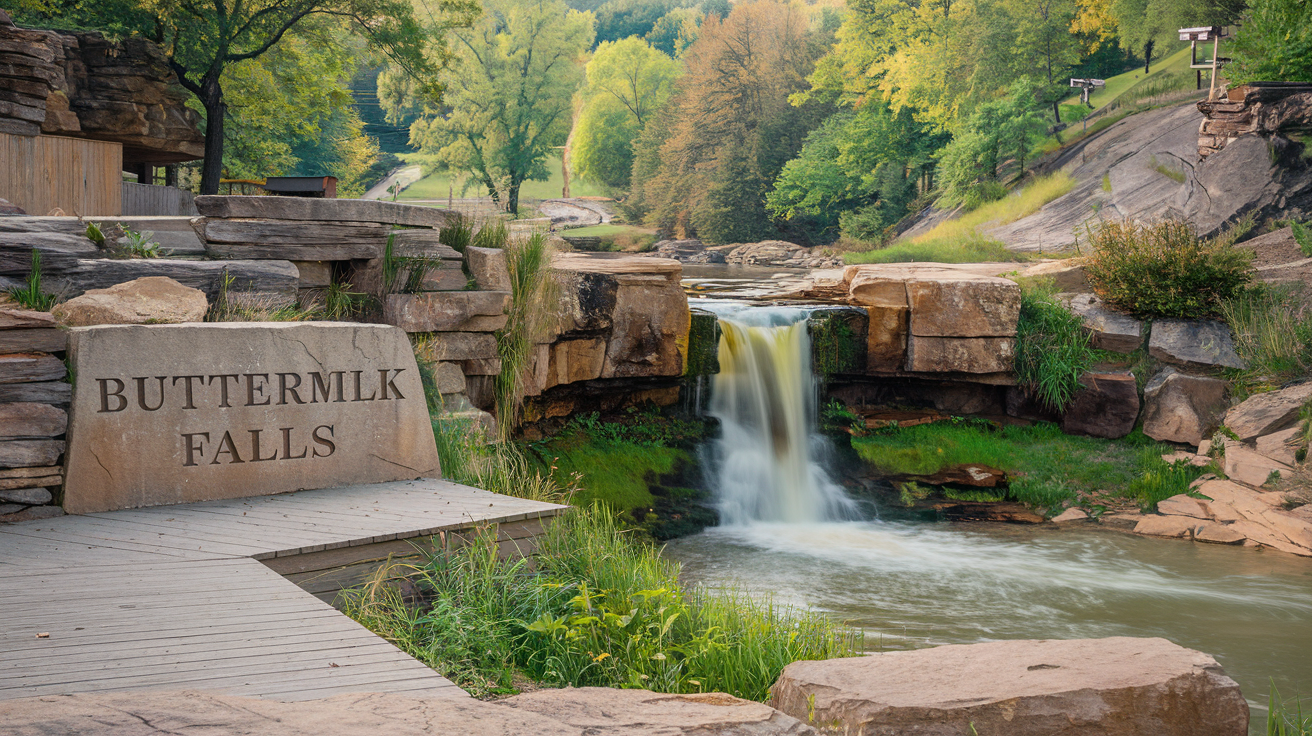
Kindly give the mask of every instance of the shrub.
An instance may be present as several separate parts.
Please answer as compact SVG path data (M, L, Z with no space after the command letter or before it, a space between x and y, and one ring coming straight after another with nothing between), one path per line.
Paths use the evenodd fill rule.
M1236 295L1250 280L1251 251L1234 248L1223 239L1211 241L1200 240L1190 224L1172 219L1149 225L1110 221L1086 233L1092 252L1085 262L1086 273L1095 292L1112 307L1144 316L1175 317L1205 317L1217 314L1222 301Z
M1056 299L1050 286L1023 286L1017 330L1017 345L1014 365L1017 380L1045 404L1056 411L1063 411L1080 387L1079 378L1091 367L1095 355L1088 332L1084 329L1080 318L1068 310Z
M1276 285L1256 284L1221 302L1220 313L1233 332L1235 349L1248 367L1237 376L1242 387L1249 390L1265 387L1275 388L1288 381L1312 372L1312 316L1302 310L1301 284Z

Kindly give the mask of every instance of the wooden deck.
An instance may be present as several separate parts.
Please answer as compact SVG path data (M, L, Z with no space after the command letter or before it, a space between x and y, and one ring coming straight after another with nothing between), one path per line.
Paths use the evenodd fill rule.
M509 542L521 543L541 521L566 507L506 497L444 481L423 480L75 516L0 526L0 700L61 693L142 689L209 689L281 700L306 700L344 692L404 692L434 696L467 697L459 688L324 602L378 559L424 544L431 536L495 523ZM305 578L300 586L278 573L285 571ZM327 576L334 585L312 587Z

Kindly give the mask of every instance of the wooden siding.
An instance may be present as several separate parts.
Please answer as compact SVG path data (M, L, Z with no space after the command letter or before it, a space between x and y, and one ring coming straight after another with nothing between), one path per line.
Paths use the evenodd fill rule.
M120 215L127 216L198 216L194 203L194 196L191 192L176 187L122 182L122 205Z
M47 215L57 208L71 216L115 216L121 214L122 180L122 147L120 143L54 136L20 136L0 133L0 197L22 208L30 215Z

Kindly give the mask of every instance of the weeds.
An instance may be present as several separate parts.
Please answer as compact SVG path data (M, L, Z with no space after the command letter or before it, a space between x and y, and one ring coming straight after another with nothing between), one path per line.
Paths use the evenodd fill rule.
M875 263L924 262L955 263L1012 261L1019 262L1029 259L1026 254L1009 250L1001 242L977 235L970 235L960 239L948 238L932 240L898 241L886 247L857 252L847 252L844 257L848 264Z
M125 227L121 229L127 242L122 245L122 252L130 258L139 258L150 259L163 257L160 248L160 244L152 240L154 231L136 231Z
M479 429L470 422L456 417L439 417L434 420L434 432L443 476L460 483L505 495L552 503L568 503L577 491L577 478L571 478L563 484L549 473L540 473L512 442L488 443ZM436 401L439 410L441 398L430 396L430 406Z
M439 242L452 248L463 255L467 247L472 243L474 232L472 224L462 216L458 216L454 223L442 228L439 233Z
M231 289L236 278L225 270L220 278L218 295L204 318L208 322L261 322L274 321L279 322L308 321L321 318L321 311L311 308L303 308L295 304L290 304L280 297L258 292L239 293Z
M559 285L550 272L552 251L545 233L538 232L525 239L514 241L502 240L511 284L511 305L507 324L497 335L498 354L501 361L501 371L496 378L495 389L499 434L506 440L517 425L525 381L531 368L532 350L547 334L556 319ZM497 220L501 229L488 238L507 238L504 222ZM480 238L488 228L479 231Z
M408 609L395 589L380 583L346 592L344 609L352 617L477 695L512 692L514 675L519 673L548 686L638 687L663 692L693 693L721 691L760 702L785 665L793 661L856 655L860 650L860 635L825 618L735 593L684 587L679 580L679 566L620 530L605 512L580 510L558 519L537 539L538 551L531 568L521 559L499 559L495 533L480 533L467 546L440 552L414 571L412 578L426 597L422 608Z
M1090 337L1079 318L1058 301L1051 285L1027 285L1022 287L1020 310L1018 321L1014 370L1018 383L1027 388L1049 408L1059 412L1064 410L1080 387L1080 378L1093 364L1095 356Z
M1186 176L1184 172L1164 164L1159 163L1156 157L1152 156L1150 162L1150 168L1163 175L1181 184L1185 182Z
M1302 284L1254 285L1221 302L1219 312L1232 331L1236 352L1249 368L1233 372L1231 377L1247 392L1276 388L1289 381L1312 372L1312 317L1302 309Z
M1301 700L1296 697L1288 700L1282 699L1273 680L1268 701L1268 712L1266 726L1266 736L1312 736L1312 713L1304 713Z
M1110 221L1088 231L1088 241L1094 252L1085 260L1085 269L1092 287L1113 308L1147 316L1178 317L1204 317L1216 314L1222 301L1237 294L1250 279L1251 252L1233 247L1223 239L1209 241L1199 240L1190 223L1169 220L1150 225Z
M24 308L35 311L46 312L52 308L58 299L55 295L44 293L42 284L41 261L41 255L39 250L33 249L31 253L31 260L30 271L26 278L26 285L22 287L12 287L7 293Z
M362 292L353 292L351 283L331 283L324 292L324 318L332 320L344 320L357 316L365 310L369 301L368 295Z
M921 242L941 240L961 240L977 236L982 228L1004 225L1035 213L1044 205L1072 190L1075 181L1065 173L1058 172L1051 175L1037 178L1008 195L982 205L962 216L942 223L913 240Z
M505 248L511 241L509 230L505 220L500 218L495 218L486 222L474 233L470 244L476 247L499 249Z
M1294 221L1290 223L1292 235L1304 255L1312 258L1312 231L1305 225Z

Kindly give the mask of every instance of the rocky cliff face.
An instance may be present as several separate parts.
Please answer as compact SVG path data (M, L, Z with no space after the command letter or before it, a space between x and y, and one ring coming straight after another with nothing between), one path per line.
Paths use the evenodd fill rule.
M145 39L132 38L120 43L93 32L63 32L20 29L8 22L8 17L0 13L0 132L29 136L45 133L120 142L124 145L124 161L163 164L191 160L203 156L203 136L198 128L199 114L185 106L188 93L180 87L161 50Z

